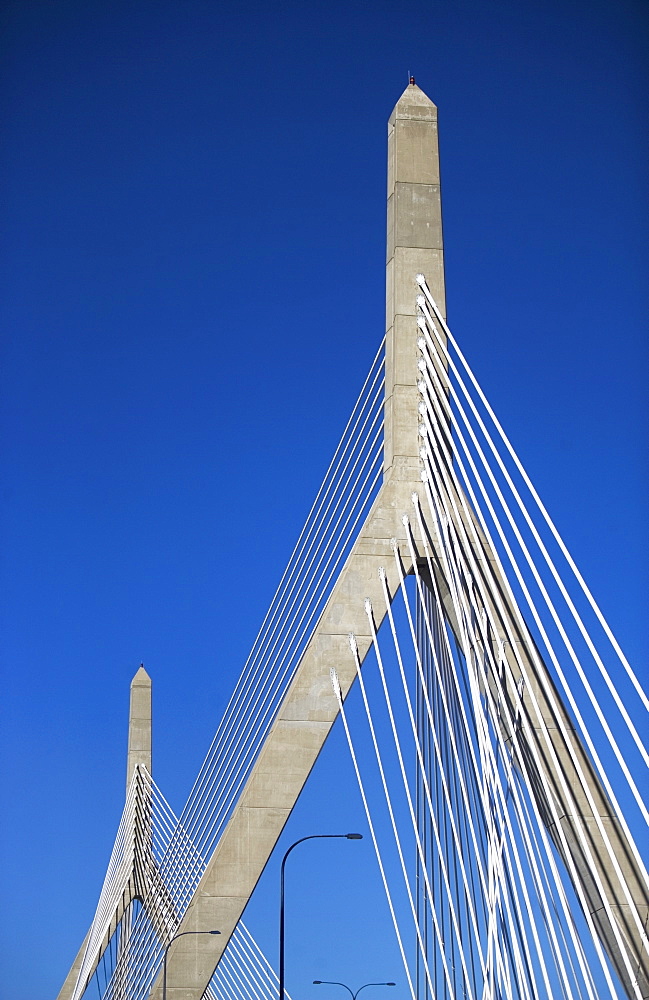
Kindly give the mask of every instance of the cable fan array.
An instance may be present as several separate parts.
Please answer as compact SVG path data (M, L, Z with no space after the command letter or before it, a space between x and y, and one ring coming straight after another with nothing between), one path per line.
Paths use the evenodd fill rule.
M343 704L335 673L332 678L410 990L413 998L590 998L619 995L619 986L600 940L601 918L591 912L558 811L558 792L547 784L547 757L559 775L559 794L577 816L580 797L592 806L609 867L620 883L620 903L629 915L624 929L615 919L594 858L588 830L575 823L577 847L599 892L618 950L618 971L632 997L643 997L639 971L622 939L629 934L645 949L648 945L639 898L646 899L649 882L637 844L646 842L646 808L634 778L646 765L646 751L628 705L641 714L648 701L442 318L421 275L418 320L421 487L404 519L406 552L394 541L394 564L381 571L384 607L365 606L376 669L367 660L362 672L355 638L350 635L350 650L356 665L360 705ZM628 882L610 841L610 826L600 820L589 779L577 754L569 763L577 785L569 788L540 701L549 703L559 730L567 724L556 691L562 692L627 841L643 886ZM498 564L500 588L486 592L481 562ZM531 634L533 675L519 649L521 634ZM415 934L417 957L413 962L408 944ZM374 622L386 619L379 636ZM403 563L415 567L407 579Z
M209 859L251 769L337 577L338 571L352 546L379 488L382 471L383 443L384 341L380 346L269 609L181 815L176 821L152 781L153 833L167 837L146 905L129 912L129 958L116 947L113 969L100 995L108 1000L144 1000L162 961L163 948L179 925L205 868L203 858ZM90 937L83 968L73 1000L81 998L89 973L111 937L100 915L119 909L115 886L120 884L120 863L127 868L132 859L127 846L123 858L117 843ZM237 946L234 938L218 968L232 966L230 954ZM225 989L218 970L213 985L216 991ZM131 812L121 823L132 823Z
M73 998L96 993L104 1000L132 1000L134 982L147 994L154 980L164 953L164 946L171 940L179 925L176 886L169 876L175 867L186 867L203 871L206 866L187 836L180 833L178 821L146 769L140 764L133 775L113 852L85 949ZM245 924L240 921L205 995L208 1000L275 1000L279 979ZM150 935L158 941L154 953L145 945ZM141 931L145 926L151 933L144 936Z

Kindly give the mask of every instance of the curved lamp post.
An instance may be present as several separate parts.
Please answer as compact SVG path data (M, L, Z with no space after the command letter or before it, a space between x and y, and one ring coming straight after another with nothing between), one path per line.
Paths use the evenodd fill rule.
M285 883L285 866L287 858L294 848L305 841L313 839L339 839L358 840L363 839L360 833L349 833L338 835L312 835L301 838L292 844L285 853L281 863L280 886L280 914L279 937L279 1000L284 1000L285 986L284 988L285 976L284 946L285 938L285 895L284 891Z
M362 990L369 986L395 986L395 982L373 983L367 983L362 986L355 992L352 991L350 987L343 983L331 981L322 981L317 980L313 981L314 985L328 984L326 985L339 985L346 989L352 995L352 1000L356 1000L356 998L361 991Z
M189 931L181 932L175 935L171 939L166 946L164 951L163 968L163 1000L166 1000L167 994L167 958L169 949L175 940L182 936L190 934L202 934L217 935L221 933L219 930L210 930L206 931Z

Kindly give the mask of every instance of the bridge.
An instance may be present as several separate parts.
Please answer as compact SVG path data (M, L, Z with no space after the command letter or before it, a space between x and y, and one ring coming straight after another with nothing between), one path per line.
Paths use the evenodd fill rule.
M386 333L188 800L176 817L151 774L151 680L141 667L131 688L126 803L94 918L58 999L161 1000L163 958L170 1000L277 996L278 977L241 918L334 722L340 718L364 807L411 998L649 997L649 881L643 856L649 812L640 789L649 758L643 739L649 701L446 322L436 107L412 80L388 121ZM361 693L363 731L345 707L352 685Z

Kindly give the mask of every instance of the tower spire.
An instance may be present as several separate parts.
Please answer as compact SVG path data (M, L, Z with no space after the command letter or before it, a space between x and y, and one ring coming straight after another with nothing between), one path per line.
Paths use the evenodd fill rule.
M417 412L417 358L413 346L416 327L416 300L419 290L414 277L419 273L425 274L434 299L443 313L445 308L443 251L437 118L437 107L409 76L409 83L394 108L388 122L388 162L386 284L386 397L385 420L385 475L419 479L417 421L403 418Z
M151 680L142 663L132 680L130 690L126 787L128 792L132 777L138 764L144 765L150 775L152 770L152 685Z

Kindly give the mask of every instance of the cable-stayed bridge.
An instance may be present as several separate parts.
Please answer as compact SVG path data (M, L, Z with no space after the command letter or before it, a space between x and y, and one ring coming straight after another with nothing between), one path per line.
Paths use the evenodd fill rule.
M176 818L150 774L150 680L139 670L132 687L127 800L95 918L60 994L60 1000L160 998L162 954L174 935L183 934L168 950L167 995L175 1000L276 996L278 979L240 918L336 718L341 718L412 998L649 997L649 885L643 853L649 814L640 790L649 758L643 740L649 702L446 323L436 108L412 81L395 107L388 129L387 331L185 807ZM344 702L355 681L363 712L351 715Z

